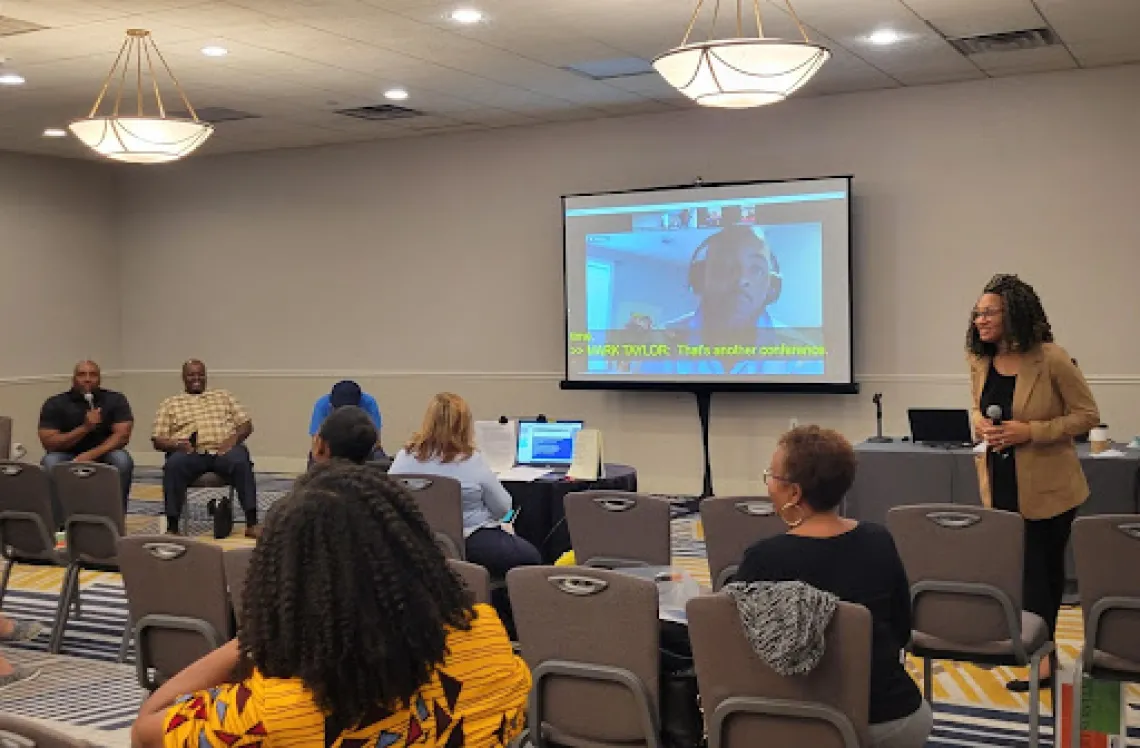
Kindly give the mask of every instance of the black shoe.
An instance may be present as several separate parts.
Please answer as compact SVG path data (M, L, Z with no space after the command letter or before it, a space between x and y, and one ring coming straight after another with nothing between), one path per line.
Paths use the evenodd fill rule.
M1006 683L1007 690L1013 693L1028 693L1030 689L1030 684L1028 679L1014 679ZM1049 660L1050 662L1052 675L1048 677L1039 679L1039 690L1051 690L1053 678L1057 673L1058 664L1055 657L1050 656Z
M1013 693L1028 693L1030 689L1030 684L1028 680L1024 679L1015 679L1006 683L1007 690ZM1039 691L1051 690L1052 686L1052 682L1050 678L1046 678L1039 681Z

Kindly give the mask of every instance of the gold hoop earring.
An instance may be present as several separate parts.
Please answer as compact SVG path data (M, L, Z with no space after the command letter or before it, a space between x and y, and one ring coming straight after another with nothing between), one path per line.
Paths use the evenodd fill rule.
M793 529L799 526L804 522L805 518L802 508L800 508L798 504L786 504L778 510L778 514L788 527ZM784 511L789 508L793 508L798 512L798 516L794 521L790 521L784 514Z

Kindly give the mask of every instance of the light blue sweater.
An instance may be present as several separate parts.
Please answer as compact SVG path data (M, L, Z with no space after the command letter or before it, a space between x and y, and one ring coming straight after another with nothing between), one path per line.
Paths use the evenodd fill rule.
M478 529L486 527L496 527L512 507L512 498L496 477L481 454L476 451L470 458L444 463L437 457L422 462L402 448L394 459L388 475L407 474L428 474L456 479L461 483L464 533L464 537L468 537Z

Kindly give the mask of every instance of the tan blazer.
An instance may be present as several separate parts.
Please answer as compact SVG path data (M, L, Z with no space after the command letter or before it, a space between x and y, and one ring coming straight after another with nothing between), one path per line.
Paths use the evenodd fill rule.
M1073 437L1086 433L1099 423L1100 416L1087 382L1066 351L1056 344L1045 343L1025 353L1017 376L1012 407L1012 419L1030 423L1031 441L1015 448L1020 513L1027 519L1045 519L1059 515L1083 503L1088 497L1089 489L1074 446ZM970 355L972 408L971 419L976 429L984 417L979 408L980 397L991 365L991 358ZM986 455L980 453L975 459L984 506L992 506Z

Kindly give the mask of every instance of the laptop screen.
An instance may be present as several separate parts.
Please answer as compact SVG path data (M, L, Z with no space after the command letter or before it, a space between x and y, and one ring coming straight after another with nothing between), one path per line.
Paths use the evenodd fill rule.
M516 463L522 466L569 466L572 462L574 437L583 426L583 421L540 422L536 421L520 420L518 424L518 433Z

